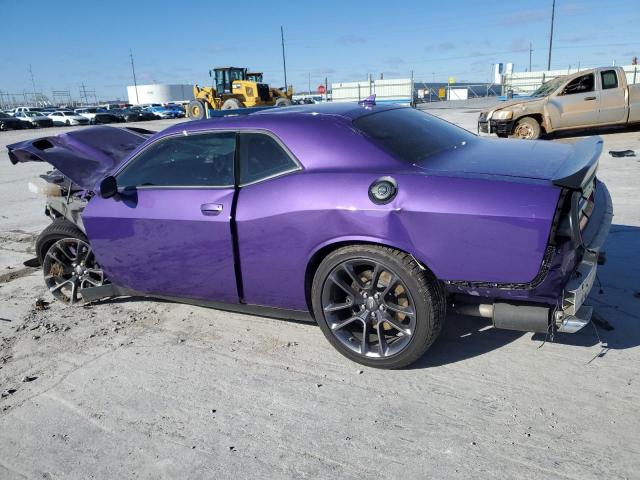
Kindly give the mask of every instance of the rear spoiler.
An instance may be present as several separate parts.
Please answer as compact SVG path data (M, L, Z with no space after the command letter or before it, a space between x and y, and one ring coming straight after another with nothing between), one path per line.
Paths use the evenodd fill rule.
M592 136L575 143L573 153L564 161L559 169L554 174L552 182L558 186L576 190L580 189L591 181L595 175L598 165L598 160L601 154L603 147L603 140L598 136Z

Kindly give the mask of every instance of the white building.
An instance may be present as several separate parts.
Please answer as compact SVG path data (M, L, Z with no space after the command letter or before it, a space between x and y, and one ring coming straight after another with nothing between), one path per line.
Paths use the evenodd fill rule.
M194 99L193 92L193 85L185 84L152 84L148 85L127 86L128 99L129 103L135 105L157 103L164 104L174 102L188 102Z

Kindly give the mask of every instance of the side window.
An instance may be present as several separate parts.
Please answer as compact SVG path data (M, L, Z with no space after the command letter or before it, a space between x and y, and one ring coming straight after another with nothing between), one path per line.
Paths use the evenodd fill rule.
M564 89L563 94L566 95L581 93L590 92L594 90L594 74L588 74L576 78L569 83Z
M161 140L150 146L128 164L117 176L117 181L120 186L127 187L147 186L202 187L217 187L234 186L235 133L231 132L197 134L189 136L179 136Z
M602 89L610 89L618 87L618 81L616 71L612 70L602 71L601 74L602 85Z
M259 133L242 133L240 136L240 184L247 184L283 173L292 171L298 168L297 164L275 139L268 135Z

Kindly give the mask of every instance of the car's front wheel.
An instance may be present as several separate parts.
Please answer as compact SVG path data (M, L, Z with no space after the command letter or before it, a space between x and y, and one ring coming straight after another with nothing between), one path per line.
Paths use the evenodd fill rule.
M445 317L445 299L443 287L433 274L419 265L411 255L389 248L370 245L355 245L341 248L329 254L320 264L314 277L311 293L314 315L326 338L342 354L355 361L372 367L393 369L408 366L420 358L436 339L442 327Z
M517 121L512 133L511 137L514 138L530 140L535 140L540 138L542 131L540 123L534 118L530 117L523 117Z
M36 242L36 250L42 265L45 283L51 294L57 299L65 303L74 304L83 302L81 289L102 286L105 282L105 274L97 262L86 236L74 225L63 219L56 219L40 234Z

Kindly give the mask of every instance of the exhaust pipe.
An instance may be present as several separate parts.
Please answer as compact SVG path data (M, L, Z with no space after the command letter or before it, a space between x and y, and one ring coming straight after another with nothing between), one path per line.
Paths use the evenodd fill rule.
M495 328L528 332L545 333L549 332L551 309L547 307L508 303L479 304L471 303L459 303L455 302L452 306L454 312L458 314L473 316L491 319Z

